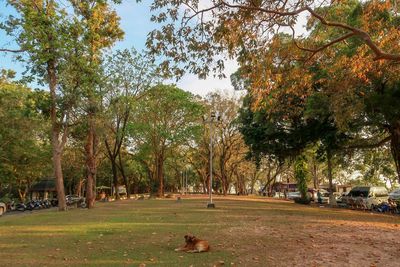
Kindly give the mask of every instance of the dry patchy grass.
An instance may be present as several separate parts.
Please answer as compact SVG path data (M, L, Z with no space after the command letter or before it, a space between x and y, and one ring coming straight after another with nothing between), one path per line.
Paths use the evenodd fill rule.
M217 209L211 210L206 208L207 198L195 197L190 199L185 198L180 202L171 199L135 201L131 200L109 203L98 203L95 209L91 210L74 209L64 213L53 211L35 212L31 214L3 216L0 220L0 266L138 266L143 263L147 266L212 266L216 265L235 266L400 266L400 217L355 211L303 206L283 201L269 200L258 198L217 198L215 202ZM183 237L188 232L211 242L211 252L198 254L178 253L173 250L184 242Z

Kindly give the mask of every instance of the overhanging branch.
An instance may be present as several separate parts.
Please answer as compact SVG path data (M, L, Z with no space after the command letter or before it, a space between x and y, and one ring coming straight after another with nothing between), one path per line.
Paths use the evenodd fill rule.
M4 49L0 48L0 52L5 52L20 53L25 52L25 50L21 49Z
M400 61L400 54L395 54L387 53L381 50L368 33L360 29L356 28L344 23L336 22L332 22L327 20L310 7L306 6L290 11L279 9L275 10L255 6L231 4L223 1L223 0L219 3L227 7L245 10L253 11L257 11L268 14L273 14L282 17L292 16L296 16L306 11L310 13L310 15L319 20L321 24L331 27L335 27L343 29L349 32L343 36L323 46L315 52L315 49L310 49L309 48L310 52L316 53L326 48L335 43L345 40L351 36L355 36L362 40L372 51L375 55L374 60L383 60Z
M383 145L389 141L391 140L391 136L389 136L376 143L368 144L361 144L351 145L343 148L346 150L355 149L368 149L375 148L379 147Z

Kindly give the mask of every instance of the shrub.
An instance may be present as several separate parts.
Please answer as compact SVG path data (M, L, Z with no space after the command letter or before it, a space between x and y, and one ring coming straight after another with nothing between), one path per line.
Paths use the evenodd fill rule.
M298 204L303 204L307 205L311 203L311 199L307 197L303 198L296 198L295 197L294 202Z
M302 156L298 156L295 162L294 171L294 175L297 182L297 186L299 191L300 191L302 198L302 199L306 200L307 198L307 191L308 173L305 157L301 155Z

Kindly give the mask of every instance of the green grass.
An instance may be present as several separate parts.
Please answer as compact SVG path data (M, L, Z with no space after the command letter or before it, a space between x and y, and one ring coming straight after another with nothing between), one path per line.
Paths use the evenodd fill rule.
M348 251L330 248L337 241L350 243L352 239L358 242L368 238L374 241L375 236L383 231L394 233L394 242L390 237L376 239L376 243L383 242L385 246L399 240L399 217L340 210L307 207L286 202L266 201L255 198L250 199L216 199L216 210L206 209L207 199L184 199L179 203L174 200L134 200L106 203L97 203L94 210L73 209L67 212L45 211L4 216L0 220L0 266L139 266L142 262L148 266L209 266L218 265L224 262L224 266L289 266L300 262L325 266L332 261L339 264L353 263L354 257L360 264L384 263L383 258L389 260L399 254L399 250L389 250L381 257L366 259L359 254L355 243L353 255L347 255ZM207 253L190 253L174 252L175 248L183 244L183 235L191 233L210 242L212 250ZM351 258L349 263L344 259L338 260L334 258L342 253L344 258ZM360 231L360 236L351 236Z

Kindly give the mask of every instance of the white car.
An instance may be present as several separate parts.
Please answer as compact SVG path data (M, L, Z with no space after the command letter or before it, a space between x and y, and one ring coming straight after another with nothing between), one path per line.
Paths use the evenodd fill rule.
M390 193L389 194L389 198L395 200L400 200L400 189L397 189L395 190Z
M4 214L6 211L6 204L5 204L1 202L0 203L0 216Z
M287 199L290 199L301 198L301 193L297 191L295 192L288 192L287 195Z
M347 205L354 206L364 205L366 209L373 209L377 206L384 202L388 202L388 193L386 187L366 186L358 186L351 189L347 196Z

